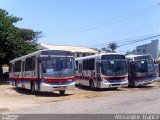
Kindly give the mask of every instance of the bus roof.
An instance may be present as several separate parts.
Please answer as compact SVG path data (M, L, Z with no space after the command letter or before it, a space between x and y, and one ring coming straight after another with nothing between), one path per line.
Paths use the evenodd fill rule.
M137 58L144 57L145 60L145 57L149 56L147 57L152 59L152 56L149 54L140 55L136 55L132 54L133 55L126 55L126 58L130 59L128 58L132 59Z
M124 54L116 53L99 53L101 54L97 54L84 57L79 57L74 60L88 59L97 57L101 57L103 55L122 55Z
M62 51L71 53L73 52L62 50L51 50L45 49L43 50L39 50L35 52L25 55L15 59L11 60L10 62L16 61L21 59L25 58L36 55L37 54L39 54L44 51L60 51L64 52Z

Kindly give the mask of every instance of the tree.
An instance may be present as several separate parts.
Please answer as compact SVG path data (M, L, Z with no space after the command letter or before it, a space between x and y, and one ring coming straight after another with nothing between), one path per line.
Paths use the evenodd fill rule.
M109 48L113 51L111 52L115 52L115 49L119 47L118 46L117 43L113 42L114 43L110 43L108 46L108 48Z
M35 44L31 44L33 38L37 36L36 35L32 37L27 37L30 38L30 41L26 39L28 38L23 36L29 36L29 32L28 34L22 32L22 29L15 27L14 23L18 22L19 21L23 19L16 17L12 15L10 15L4 10L0 9L0 78L2 78L3 71L2 69L2 65L4 64L8 64L10 60L21 56L37 50L35 47L36 46Z
M36 31L36 32L31 29L24 29L20 28L19 31L19 33L20 37L25 44L23 44L24 53L23 51L22 55L28 54L32 52L38 50L36 49L37 43L38 38L42 37L40 36L42 32Z
M20 36L24 42L35 43L37 43L37 39L40 38L40 34L43 33L38 31L35 32L31 29L26 29L22 28L24 29L19 29L20 33Z

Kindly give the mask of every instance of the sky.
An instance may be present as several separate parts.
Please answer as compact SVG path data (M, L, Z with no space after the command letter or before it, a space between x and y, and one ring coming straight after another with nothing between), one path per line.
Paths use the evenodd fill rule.
M148 37L160 34L160 0L0 0L0 8L8 11L10 15L17 16L23 19L14 25L20 28L32 29L35 31L42 31L42 37L38 39L38 43L43 43L57 45L62 45L81 46L101 49L99 48L107 47L107 44L114 42L118 43L121 39L121 42L130 38L137 38L141 36ZM117 51L123 53L133 50L138 45L149 43L156 38L143 41L126 45L121 46L120 42Z

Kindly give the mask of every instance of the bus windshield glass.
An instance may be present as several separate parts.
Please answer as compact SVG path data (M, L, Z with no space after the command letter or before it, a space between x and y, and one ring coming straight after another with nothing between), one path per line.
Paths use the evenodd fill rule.
M125 59L114 59L110 60L102 60L101 63L102 74L108 76L120 76L128 74L127 73L127 64Z
M151 59L147 60L141 60L135 61L135 68L136 76L141 76L154 74L155 73L153 60Z
M73 59L72 57L43 57L41 58L42 68L42 73L43 77L58 77L56 78L63 77L67 77L74 76L74 72Z

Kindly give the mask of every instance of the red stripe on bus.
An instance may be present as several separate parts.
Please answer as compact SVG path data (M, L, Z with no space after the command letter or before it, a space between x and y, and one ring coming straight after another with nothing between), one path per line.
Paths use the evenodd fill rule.
M32 81L36 81L40 79L37 78L8 78L11 80L15 80L19 81L23 80Z
M74 77L70 77L68 78L45 78L43 79L47 82L64 82L71 81L75 81L75 78ZM37 81L41 79L35 78L8 78L11 80L23 81L21 80L29 81Z
M69 77L71 78L45 78L43 79L47 82L64 82L71 81L75 81L75 78L73 77Z
M123 80L128 76L119 76L115 77L103 77L103 79L110 80L118 80L123 79Z
M94 78L95 79L97 77L93 76L76 76L77 79L87 79Z

